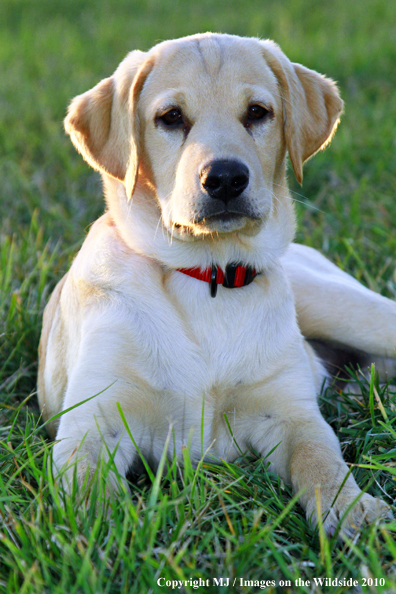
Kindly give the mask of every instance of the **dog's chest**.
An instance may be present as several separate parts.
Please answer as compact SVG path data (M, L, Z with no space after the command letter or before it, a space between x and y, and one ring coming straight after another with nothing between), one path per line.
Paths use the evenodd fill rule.
M197 344L207 376L213 384L224 385L234 385L255 379L261 375L263 366L267 358L267 345L266 334L262 332L262 326L266 324L264 308L252 298L252 289L239 289L237 294L229 289L219 288L216 298L210 298L208 285L196 287L197 282L187 284L193 284L194 291L178 295L182 306L184 325L193 342Z
M152 307L145 306L151 317L146 327L146 337L140 337L148 346L145 352L150 354L151 361L145 370L158 387L192 397L210 393L214 388L227 389L239 385L259 382L272 374L279 363L282 351L289 338L287 319L292 313L292 301L286 295L276 300L266 279L257 280L247 287L236 289L219 288L215 299L210 296L208 284L174 271L168 278L160 300L153 301ZM150 351L150 342L153 346Z

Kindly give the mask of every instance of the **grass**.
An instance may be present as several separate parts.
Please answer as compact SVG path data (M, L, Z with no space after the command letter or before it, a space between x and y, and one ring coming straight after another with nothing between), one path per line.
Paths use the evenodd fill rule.
M297 240L317 248L372 289L395 299L396 156L394 132L396 117L396 4L387 0L334 1L321 4L314 0L267 1L217 0L189 1L135 0L111 2L103 0L3 0L0 10L0 58L2 77L0 92L0 318L0 592L43 593L166 592L172 587L157 586L156 579L193 581L183 591L195 591L193 579L231 578L231 586L204 586L199 591L258 592L254 581L274 581L268 592L351 592L350 586L312 586L314 578L341 577L359 580L361 592L395 592L396 588L396 523L364 528L355 541L341 544L309 529L303 513L286 486L266 469L265 462L249 455L232 464L217 466L208 462L193 470L187 452L183 469L174 460L163 469L163 477L139 476L131 496L123 492L108 511L100 502L107 468L97 478L97 502L84 504L79 493L67 498L52 480L50 471L51 445L41 424L35 393L38 345L43 308L54 286L68 268L90 223L103 211L100 180L79 157L64 134L61 123L69 100L111 73L127 52L134 48L147 49L157 41L206 30L274 38L291 58L338 80L346 105L345 115L330 148L306 164L302 190L289 175L295 198L299 223ZM391 503L396 498L395 392L376 384L381 407L374 394L375 376L370 385L355 373L353 381L361 383L362 400L330 388L321 398L322 411L341 439L343 451L361 487ZM375 585L363 587L363 579L385 579L385 585ZM298 577L311 585L295 586ZM240 578L253 582L242 587Z

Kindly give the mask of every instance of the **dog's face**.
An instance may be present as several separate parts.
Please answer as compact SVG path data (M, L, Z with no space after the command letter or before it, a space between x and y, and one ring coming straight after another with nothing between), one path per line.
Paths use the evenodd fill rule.
M229 232L242 229L251 232L259 229L271 210L274 180L280 179L286 148L283 136L283 119L282 104L276 78L266 63L258 44L253 48L248 44L236 42L227 45L221 37L217 39L209 38L194 42L185 42L180 46L168 46L159 57L154 68L147 78L139 99L138 116L142 123L146 156L152 172L164 223L167 228L179 233L185 231L196 234L212 232Z
M180 238L210 234L229 234L235 231L249 235L255 235L271 215L284 191L285 156L288 151L297 180L302 182L302 163L329 141L342 109L342 103L333 82L310 70L289 61L274 43L225 35L206 34L160 44L147 53L133 52L122 62L115 74L72 102L65 125L78 149L93 167L124 182L129 198L138 182L154 190L160 209L163 223L170 232Z

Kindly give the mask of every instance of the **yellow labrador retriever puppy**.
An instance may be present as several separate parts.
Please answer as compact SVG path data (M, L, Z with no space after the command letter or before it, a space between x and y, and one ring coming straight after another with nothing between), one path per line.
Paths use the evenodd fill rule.
M368 291L313 250L291 244L296 222L285 178L287 151L296 177L301 183L303 162L330 141L343 108L334 82L300 65L291 63L273 42L226 35L204 34L161 43L147 53L131 52L112 76L72 101L65 123L66 131L87 162L102 174L107 211L92 227L68 274L59 282L46 309L40 346L39 400L46 419L98 393L95 398L63 415L49 430L58 439L54 449L54 465L70 482L77 460L77 477L81 482L101 457L113 452L117 471L124 476L137 460L138 453L123 424L117 404L122 409L136 444L152 466L158 463L171 425L178 456L191 435L191 457L198 459L207 448L219 459L234 460L241 449L253 448L269 459L272 468L296 491L305 490L300 498L309 519L317 520L316 489L321 495L326 531L331 535L348 507L359 498L343 525L349 534L362 522L390 514L386 503L360 491L354 479L349 474L335 434L320 414L316 397L327 371L303 336L339 343L384 357L393 357L396 342L396 304ZM201 444L201 415L205 432Z

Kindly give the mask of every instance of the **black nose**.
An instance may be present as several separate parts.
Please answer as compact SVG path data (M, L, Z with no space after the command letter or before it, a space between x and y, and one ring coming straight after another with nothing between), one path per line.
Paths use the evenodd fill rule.
M235 160L216 160L211 162L202 169L200 173L200 181L202 186L211 197L222 201L226 203L232 199L238 197L245 189L249 183L249 169L242 163Z

